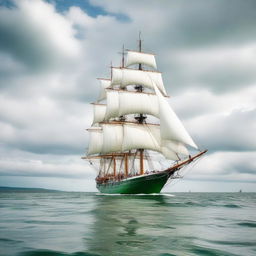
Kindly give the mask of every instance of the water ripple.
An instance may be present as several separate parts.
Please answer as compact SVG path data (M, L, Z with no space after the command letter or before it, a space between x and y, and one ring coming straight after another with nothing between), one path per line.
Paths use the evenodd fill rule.
M167 193L158 195L115 195L111 196L93 193L68 193L10 193L0 194L0 227L1 231L0 246L1 250L0 255L7 256L133 256L141 255L146 256L162 256L185 255L195 256L202 255L215 255L228 256L239 255L254 256L256 251L255 227L256 193L177 193L173 196Z
M253 221L249 222L250 221L246 222L241 222L237 223L237 225L247 227L255 228L256 226L256 222L251 222Z

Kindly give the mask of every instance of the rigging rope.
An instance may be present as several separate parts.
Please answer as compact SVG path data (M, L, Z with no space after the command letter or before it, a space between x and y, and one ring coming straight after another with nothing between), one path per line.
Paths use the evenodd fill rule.
M113 158L110 159L112 160L110 160L108 168L106 173L105 174L105 175L108 174L113 160Z
M182 177L177 179L175 180L177 181L172 182L172 178L170 178L166 184L165 185L165 186L171 183L170 187L171 185L172 187L178 183L181 179L182 178L190 172L205 156L202 157L198 158L191 163L193 164L189 164L182 168L178 171L177 170L177 174L179 174L179 172L183 172L182 175Z
M92 168L96 170L97 172L98 170L98 169L93 162L93 160L88 160L88 161Z
M121 169L123 164L124 158L123 156L120 164L119 173L120 174L121 173Z
M134 165L136 157L138 150L136 150L133 160L131 170L131 172L132 170L135 175L136 169L135 171Z
M145 150L145 156L148 163L148 166L150 170L154 170L154 165L152 160L148 151Z

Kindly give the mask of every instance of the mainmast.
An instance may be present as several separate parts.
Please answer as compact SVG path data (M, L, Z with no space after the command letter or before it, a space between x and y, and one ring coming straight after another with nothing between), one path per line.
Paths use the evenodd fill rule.
M139 32L139 42L138 49L139 47L139 52L142 52L142 43L141 36L141 32ZM138 92L142 92L143 90L143 86L141 85L136 85L135 88ZM142 65L143 64L139 63L138 68L138 70L142 70Z
M143 51L142 50L142 43L141 36L141 32L139 32L139 52ZM142 70L142 65L143 64L139 63L139 70Z
M112 156L113 164L113 175L116 176L116 160L114 155Z
M124 68L125 64L124 63L124 59L125 53L124 46L123 44L122 53L122 68Z
M124 156L125 174L124 172L125 177L128 177L129 171L128 167L130 166L128 166L129 162L128 164L129 159L128 157L128 153L125 153ZM124 46L123 44L122 53L122 61L121 68L124 68L125 66L125 61L124 56L125 58L125 51ZM122 115L119 117L119 121L124 122L125 122L126 119L124 115Z
M139 116L135 116L135 118L138 122L139 123L143 123L144 121L147 117L144 115L142 114L144 113L140 113ZM139 51L141 54L142 50L142 47L141 32L139 32ZM137 92L143 92L143 88L144 89L142 85L135 85L135 88ZM142 68L142 64L140 63L139 62L138 69L139 70L143 70Z
M139 149L140 159L140 175L143 175L144 173L144 149ZM135 116L135 119L141 124L145 121L147 117L142 114L144 113L140 113L139 116ZM142 52L142 47L141 32L139 32L139 52ZM137 91L138 92L143 92L143 86L141 85L136 85L135 88ZM138 68L140 70L142 70L142 65L140 62Z

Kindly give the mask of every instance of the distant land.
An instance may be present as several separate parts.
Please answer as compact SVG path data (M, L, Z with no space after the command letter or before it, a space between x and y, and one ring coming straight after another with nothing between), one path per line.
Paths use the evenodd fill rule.
M47 189L41 188L33 188L17 187L10 187L0 186L0 193L7 192L29 192L33 193L38 192L42 193L45 192L45 193L52 192L62 192L58 190Z
M40 188L34 188L18 187L14 187L0 186L0 193L9 193L13 192L14 193L20 193L18 192L25 193L40 193L63 192L67 192L71 193L74 192L92 193L96 193L94 192L75 191L67 191L50 189ZM191 191L183 192L172 192L160 193L160 195L167 194L172 193L170 194L195 193L256 193L254 192L245 192L241 190L237 191L223 192L196 192Z

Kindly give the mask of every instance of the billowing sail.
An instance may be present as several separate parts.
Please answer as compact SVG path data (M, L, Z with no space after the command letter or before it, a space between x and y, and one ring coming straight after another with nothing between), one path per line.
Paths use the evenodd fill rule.
M105 120L109 120L111 118L118 117L119 115L119 94L117 90L108 90L107 93L107 105L105 117Z
M183 143L171 140L163 140L161 141L162 147L165 147L169 149L178 154L184 155L187 156L189 155L188 149L186 147Z
M111 81L112 80L108 79L99 78L98 80L100 81L100 85L101 85L100 91L98 99L98 101L104 100L106 97L106 91L105 89L109 87L110 87L111 83Z
M142 93L123 91L119 91L119 116L123 115L132 114L136 114L140 113L145 114L149 114L158 117L159 115L158 101L157 96L152 94Z
M99 123L103 121L104 121L105 116L106 112L106 105L104 104L98 104L94 103L93 105L94 109L94 116L93 125L97 123Z
M141 149L139 148L147 149L155 151L161 151L161 146L157 140L156 136L154 136L154 133L157 133L156 129L160 129L156 126L143 125L133 124L126 124L124 127L124 132L123 151L125 151L135 149Z
M101 85L100 91L99 98L98 96L98 101L100 101L106 99L106 88L110 87L111 85L111 80L109 79L102 78L98 78L98 79L100 82L100 87Z
M184 143L185 144L189 145L197 149L198 148L191 137L188 133L179 119L168 103L161 94L156 86L155 85L155 90L159 100L159 110L160 118L161 136L162 140L170 140Z
M162 75L160 72L152 71L137 70L133 69L121 68L112 68L112 77L111 84L112 86L116 85L120 85L121 89L127 86L128 85L141 85L151 89L155 89L153 83L157 84L156 85L162 93L166 96L167 94L163 84Z
M90 129L90 141L89 146L88 155L99 154L109 154L115 152L126 152L133 149L146 149L156 151L163 154L167 158L173 160L178 160L177 152L174 152L172 148L167 144L162 145L159 126L146 124L128 123L119 124L117 123L107 123L102 125L102 129Z
M120 152L122 151L123 137L123 126L118 124L114 124L108 125L109 124L105 124L101 127L103 127L103 142L102 153L107 154L105 153Z
M157 69L155 58L156 57L152 54L140 52L134 51L128 51L126 61L126 67L131 66L129 65L139 64L143 64L153 68Z
M111 118L118 117L123 115L132 114L149 114L159 118L159 114L158 101L157 96L153 94L143 93L131 92L123 90L107 90L107 107L106 111L105 120L109 120Z
M163 155L164 155L166 159L173 160L179 160L179 158L177 154L178 153L176 153L168 148L166 147L161 147L161 151Z
M89 129L88 131L90 132L89 139L89 146L87 154L89 155L100 154L102 150L103 140L103 136L102 129Z

